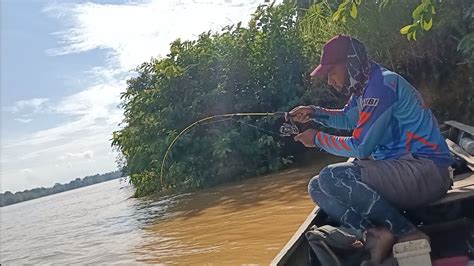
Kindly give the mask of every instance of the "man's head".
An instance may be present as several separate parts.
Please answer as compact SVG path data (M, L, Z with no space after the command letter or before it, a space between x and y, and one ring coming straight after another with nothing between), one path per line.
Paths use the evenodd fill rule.
M321 57L320 63L316 69L311 73L311 76L317 76L321 78L327 77L327 83L332 86L339 91L343 90L347 76L347 56L351 40L350 36L344 35L337 35L331 39L324 45Z
M327 83L340 92L347 92L359 94L367 82L371 67L371 64L368 59L364 46L360 41L347 35L337 35L331 39L324 45L321 57L320 63L317 68L312 71L311 76L316 76L322 78L327 78Z

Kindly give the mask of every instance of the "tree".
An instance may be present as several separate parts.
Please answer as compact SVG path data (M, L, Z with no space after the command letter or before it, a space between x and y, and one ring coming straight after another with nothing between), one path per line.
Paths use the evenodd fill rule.
M34 188L30 190L25 190L21 192L17 192L14 194L9 191L6 191L5 194L0 194L1 204L0 206L4 206L12 204L19 202L33 199L65 191L78 188L89 185L110 180L122 177L121 171L115 171L101 175L99 174L92 176L85 177L84 179L78 178L66 184L56 183L53 187L49 188Z
M258 7L246 29L240 23L225 27L221 33L204 32L196 41L174 41L166 58L152 60L137 67L138 76L129 80L127 90L122 96L125 118L123 122L125 128L113 133L113 146L119 150L126 161L124 168L136 189L136 195L143 195L166 189L189 189L207 186L242 177L281 169L286 158L281 139L258 130L248 124L275 132L275 120L270 118L256 119L245 118L228 120L195 128L180 139L171 152L171 161L166 167L166 174L162 184L160 178L161 161L172 139L186 126L199 119L217 114L240 112L267 112L288 110L296 104L303 93L304 73L309 66L302 53L302 41L297 29L296 10L293 5L288 3L280 6L266 5Z
M0 204L1 204L0 206L4 206L16 203L17 201L14 194L12 192L8 191L4 192L6 193L0 193L0 199L1 197Z
M439 0L420 0L419 4L411 12L412 23L404 26L400 29L400 33L406 36L408 40L417 40L417 33L431 30L433 26L433 20L440 6L444 4L445 1ZM460 40L457 49L465 54L467 58L474 59L474 2L470 1L461 1L460 3L463 9L463 15L468 25L468 31ZM333 14L331 18L335 21L339 21L346 22L349 16L355 20L358 16L359 12L358 11L361 6L368 3L366 1L360 0L344 0ZM389 8L393 1L394 0L383 0L378 2L379 9Z

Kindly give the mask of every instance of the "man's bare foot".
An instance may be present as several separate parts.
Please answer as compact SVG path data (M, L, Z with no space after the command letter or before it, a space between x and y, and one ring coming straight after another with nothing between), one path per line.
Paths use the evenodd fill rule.
M384 260L389 254L392 249L393 245L395 241L395 237L393 235L388 229L382 228L371 228L366 231L366 237L365 246L369 249L371 256L371 261L377 264L381 264Z
M430 239L429 236L424 233L423 232L418 230L415 230L411 232L398 238L397 243L405 242L410 241L422 239L426 239L429 243Z

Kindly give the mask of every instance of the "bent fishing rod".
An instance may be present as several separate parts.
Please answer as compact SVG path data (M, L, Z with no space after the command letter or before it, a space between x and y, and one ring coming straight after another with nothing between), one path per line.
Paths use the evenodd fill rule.
M171 149L178 139L192 128L196 126L205 124L204 122L221 118L225 118L223 119L214 121L209 123L224 121L236 117L262 117L269 116L278 117L282 117L290 123L284 123L280 128L280 137L286 137L299 134L299 130L291 117L288 112L250 112L248 113L232 113L216 115L211 116L203 118L192 123L183 129L172 141L168 147L166 151L161 164L160 175L160 182L163 187L163 180L164 166L169 153ZM276 135L278 135L274 133L254 125L246 124L263 131Z
M235 117L250 116L265 116L284 117L286 121L290 121L291 124L285 123L281 126L280 131L281 136L290 136L295 133L298 134L298 129L291 118L288 114L288 112L268 112L264 113L237 113L223 114L210 116L200 119L186 127L175 137L166 150L165 154L161 163L160 177L160 181L163 186L163 174L166 160L171 149L178 139L192 128L199 125L204 124L204 122L221 118L227 118L231 119ZM228 119L223 119L215 121L218 122L224 121ZM254 126L259 129L263 129L258 127Z

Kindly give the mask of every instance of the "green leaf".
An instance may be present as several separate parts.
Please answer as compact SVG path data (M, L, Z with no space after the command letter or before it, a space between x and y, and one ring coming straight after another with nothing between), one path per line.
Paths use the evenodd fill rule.
M351 9L350 13L352 18L355 18L353 19L357 18L358 11L355 3L353 3Z
M385 8L388 4L390 1L391 0L382 0L380 4L379 8Z
M414 26L412 25L407 25L400 29L400 33L402 34L406 34L409 33L410 28Z
M435 7L433 4L431 7L431 12L432 14L436 14Z
M340 19L342 11L344 10L342 9L338 9L332 16L332 20L334 21L338 21Z
M416 31L413 31L412 36L415 41L416 41Z
M433 20L432 17L427 23L424 19L422 23L423 28L425 31L429 31L431 29L433 22L432 24Z
M332 16L332 20L334 21L338 21L341 20L342 16L342 13L345 12L343 11L347 9L343 8L341 10L341 8L339 9L335 12L334 13Z
M344 2L339 5L338 9L345 10L346 6L352 1L350 0L345 0Z
M360 5L362 0L355 0L355 3L358 5Z
M419 5L414 9L414 11L412 13L412 18L416 20L417 19L419 18L421 14L428 6L428 4L427 3L423 3Z

